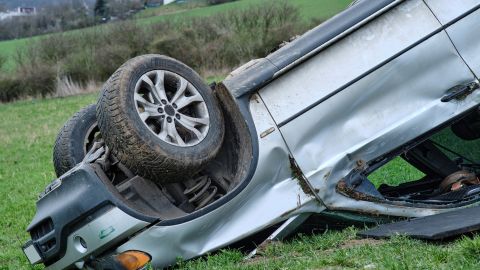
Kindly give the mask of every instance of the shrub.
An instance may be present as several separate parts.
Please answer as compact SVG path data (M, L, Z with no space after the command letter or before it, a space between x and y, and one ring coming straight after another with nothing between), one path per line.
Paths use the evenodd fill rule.
M55 91L55 73L53 69L46 65L36 65L31 67L18 70L16 74L12 76L4 76L0 77L0 102L9 102L18 99L28 97L38 97L36 96L46 97Z
M237 0L209 0L206 2L210 5L224 4L222 3L224 3L236 1Z
M202 73L230 69L250 59L265 56L280 43L306 29L306 25L302 24L299 19L299 13L297 9L284 1L270 1L259 5L255 5L243 10L229 12L219 15L203 18L193 18L176 28L172 28L163 35L156 38L151 47L152 52L165 54L178 59Z
M2 54L0 54L0 69L1 71L4 67L7 61L7 57Z
M0 80L0 101L3 102L10 102L20 98L23 94L23 92L20 85L21 81L17 80L16 78L6 77L1 77Z
M126 21L84 31L79 33L55 34L32 40L24 50L18 52L15 58L17 69L12 79L0 78L0 101L8 101L26 96L45 96L53 93L60 78L67 78L70 85L84 85L88 82L105 80L123 63L130 58L147 53L155 53L167 55L180 60L203 74L216 75L221 74L253 58L264 57L280 43L305 30L307 26L300 22L298 9L283 1L269 1L248 8L208 17L198 17L176 21L165 21L151 25L139 25L134 21Z

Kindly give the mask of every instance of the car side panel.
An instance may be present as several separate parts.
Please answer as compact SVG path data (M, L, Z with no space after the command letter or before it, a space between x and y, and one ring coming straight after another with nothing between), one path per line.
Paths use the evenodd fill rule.
M480 35L477 33L480 29L480 9L479 9L460 20L451 26L446 30L457 49L465 61L473 71L477 77L480 77Z
M281 76L260 90L260 94L276 122L282 123L337 91L345 85L380 65L386 60L394 56L403 50L434 32L439 30L441 26L426 5L421 0L410 0L399 5L348 36L322 51L299 66Z
M318 189L322 200L329 209L345 209L366 212L392 215L394 207L384 207L379 203L364 202L351 199L335 192L336 184L360 163L368 162L394 149L427 132L458 115L478 105L480 101L479 89L462 100L456 100L441 103L441 99L451 87L475 81L475 78L456 51L445 32L442 31L342 91L280 128L283 135L298 164L314 188Z
M470 10L480 5L480 0L425 0L425 2L429 7L435 15L440 22L445 25L450 23Z
M152 265L155 269L174 264L179 257L190 259L243 239L248 236L301 213L319 213L325 209L313 195L305 193L301 183L292 172L290 166L288 149L281 135L263 102L257 95L253 95L249 103L249 109L252 114L258 138L252 138L259 141L259 165L249 183L239 194L216 209L189 221L170 225L158 224L147 229L136 235L127 242L118 247L117 252L121 252L129 250L140 250L146 252L152 256ZM270 130L267 135L262 135L266 131Z

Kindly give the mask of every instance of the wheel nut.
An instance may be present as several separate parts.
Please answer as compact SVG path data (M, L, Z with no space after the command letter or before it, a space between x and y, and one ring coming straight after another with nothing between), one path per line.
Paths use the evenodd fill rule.
M172 104L173 108L177 109L177 105L174 103Z
M172 118L171 117L167 117L167 122L170 123L172 122Z
M179 119L180 119L180 114L176 114L176 118Z
M165 112L164 111L162 108L158 108L158 112L161 113Z
M165 99L163 99L161 100L162 104L165 104L163 105L167 104L167 101Z

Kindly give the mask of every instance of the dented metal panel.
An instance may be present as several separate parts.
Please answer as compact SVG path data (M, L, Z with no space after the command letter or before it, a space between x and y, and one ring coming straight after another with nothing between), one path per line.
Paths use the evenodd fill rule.
M312 29L294 41L264 58L251 61L230 74L223 82L236 98L253 93L275 78L281 73L300 63L305 59L318 52L327 46L335 42L339 39L372 20L377 16L387 11L404 0L377 0L375 1L363 1L354 5L322 24Z
M465 61L473 71L477 77L480 77L480 36L477 32L480 28L480 9L479 9L457 22L446 30L457 49Z
M444 31L434 36L327 100L280 128L289 147L303 172L320 195L321 199L329 209L355 210L360 212L404 216L420 216L434 213L440 210L390 205L380 202L369 202L352 199L333 191L340 180L358 166L360 160L363 164L400 146L478 104L480 100L480 91L475 91L464 99L444 103L440 100L452 86L473 82L475 78L457 53Z
M425 2L429 7L438 19L442 24L446 24L450 23L454 20L466 13L470 10L480 5L480 0L453 0L455 1L449 0L425 0Z
M426 5L421 0L414 0L404 2L360 29L346 37L294 69L272 82L259 92L277 123L282 123L312 105L330 95L347 84L380 65L387 59L393 56L437 30L441 27Z
M127 214L118 208L116 207L75 231L67 237L67 249L64 257L52 264L45 269L52 270L71 268L73 262L79 262L83 265L83 260L90 255L105 250L149 225L147 222L139 220ZM82 239L84 244L80 243L80 239Z
M136 236L118 248L118 252L129 250L142 250L152 255L152 262L155 267L164 266L175 263L178 256L187 259L192 258L234 242L265 228L296 215L306 212L321 212L326 208L316 200L314 196L306 194L290 169L289 153L279 131L276 129L267 136L255 138L259 140L259 162L262 166L258 167L248 186L237 196L215 210L188 222L169 226L154 226ZM258 134L275 127L274 122L260 98L254 94L250 102L250 107Z

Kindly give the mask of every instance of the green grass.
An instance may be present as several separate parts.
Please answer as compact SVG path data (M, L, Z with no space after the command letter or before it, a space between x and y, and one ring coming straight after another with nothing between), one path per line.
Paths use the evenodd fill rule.
M19 247L29 238L25 230L34 214L36 197L50 181L55 178L52 161L52 148L57 131L67 119L82 107L95 102L97 93L73 97L26 101L0 105L0 191L1 202L0 207L0 269L30 269ZM398 237L388 241L369 241L356 239L355 235L356 229L350 228L342 231L331 230L325 233L311 236L301 236L283 243L277 243L270 245L258 256L253 259L244 261L244 254L234 250L226 250L192 261L180 263L179 269L478 269L480 265L480 237L461 239L450 243L436 244ZM419 175L398 158L382 169L375 179L379 184L382 180L395 179L391 184L407 179L413 179Z
M383 183L390 185L397 185L401 183L417 180L424 176L423 173L407 163L406 161L399 157L395 158L386 165L373 172L368 178L374 185L378 187Z
M32 40L32 38L26 38L22 39L18 39L5 41L0 42L0 55L6 57L7 61L6 62L2 68L6 71L10 71L14 69L15 68L15 64L14 59L17 49L20 49L24 47L27 43L28 42Z
M0 205L0 269L24 269L28 268L20 248L27 238L25 230L34 213L34 204L39 193L55 177L52 162L52 150L55 137L58 131L65 121L83 106L92 103L96 100L96 94L91 94L71 98L59 99L50 99L38 101L24 101L4 105L0 105L0 114L1 118L0 125L0 197L3 201Z
M309 236L301 236L291 242L271 244L260 256L245 262L242 254L236 251L223 251L216 255L181 264L180 268L191 269L478 269L480 265L480 237L471 238L464 238L448 244L436 245L403 237L396 237L388 241L368 240L360 240L355 237L356 229L351 228L343 231L332 231L321 235Z
M162 16L157 16L141 19L140 22L147 23L154 23L166 19L176 19L185 17L200 16L207 16L240 9L244 9L262 2L266 0L241 0L237 1L218 5L202 7L196 7L188 9L183 9L177 5L178 8L172 9L171 13L167 12ZM305 22L314 19L320 20L329 18L345 8L352 0L293 0L288 2L299 8L301 17ZM168 8L168 6L156 8L159 10ZM149 12L148 10L144 12Z
M207 16L224 12L231 10L243 9L255 4L264 2L266 0L241 0L233 2L219 5L204 7L200 7L180 5L166 6L146 10L137 15L137 22L141 24L148 24L161 22L163 20L180 20L189 17ZM288 2L299 8L301 18L305 21L309 21L313 19L322 20L330 17L344 9L352 0L292 0ZM7 61L3 71L9 71L14 70L15 66L13 59L17 49L21 49L30 41L36 37L31 38L27 38L0 42L0 54L7 57ZM96 28L103 27L107 25L102 25L93 27L66 32L73 34L83 31L91 31ZM160 14L157 16L147 17L152 14Z

